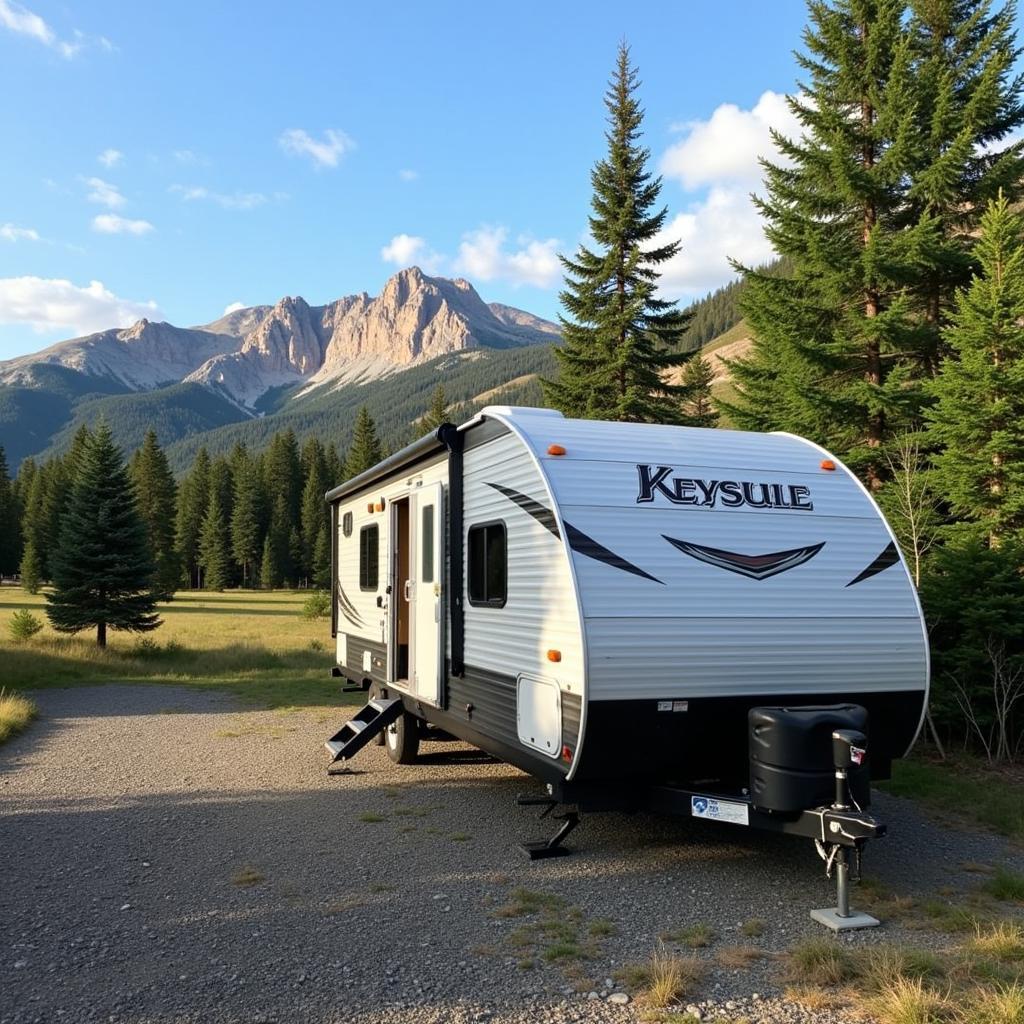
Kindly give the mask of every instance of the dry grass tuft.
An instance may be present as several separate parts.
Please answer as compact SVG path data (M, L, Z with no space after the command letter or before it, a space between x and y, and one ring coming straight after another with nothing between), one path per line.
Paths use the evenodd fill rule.
M753 918L744 922L740 927L740 933L746 937L753 938L762 936L765 932L767 928L767 922L759 918Z
M947 998L927 988L922 980L899 977L894 979L876 994L865 1000L866 1006L881 1024L939 1024L949 1018L950 1006Z
M241 887L248 887L257 885L265 881L265 875L256 867L249 865L244 865L233 874L231 880L232 884Z
M1015 962L1024 960L1024 929L1017 921L1003 921L983 929L978 926L975 937L967 944L970 951L1002 961Z
M617 929L614 923L608 919L600 918L591 922L588 926L588 931L589 935L595 938L602 938L611 936L616 934Z
M679 929L662 933L660 937L662 941L682 944L692 949L704 948L710 945L716 935L707 923L696 923Z
M35 703L15 693L0 687L0 743L20 732L35 718L37 711Z
M982 887L984 892L996 899L1005 902L1024 902L1024 875L1013 871L1001 865L997 867L993 875Z
M512 891L509 902L498 908L493 912L493 916L500 918L511 918L531 915L544 911L553 913L561 909L565 902L556 894L539 891L534 891L523 888L517 888Z
M764 957L764 952L751 945L734 945L721 948L717 953L717 960L721 966L731 969L747 969Z
M864 986L879 992L902 978L911 979L939 978L944 974L943 962L937 955L929 951L907 947L878 946L866 950L858 972Z
M703 965L698 961L691 958L680 958L660 947L652 956L647 966L649 979L640 997L646 1005L656 1008L665 1008L674 1004L690 991L703 972Z
M1000 985L993 989L978 989L965 1008L960 1011L957 1019L964 1024L1024 1024L1024 987L1019 981L1011 984Z
M848 952L835 941L826 938L811 938L796 944L788 953L786 971L787 980L799 985L835 986L851 978L856 973Z
M785 1001L795 1003L812 1012L821 1011L835 1007L837 1001L834 993L812 986L794 985L786 988L784 992Z

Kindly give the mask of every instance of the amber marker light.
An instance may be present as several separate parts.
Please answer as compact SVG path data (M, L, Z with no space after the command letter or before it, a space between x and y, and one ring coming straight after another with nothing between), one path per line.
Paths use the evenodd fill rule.
M831 471L836 471L836 466L835 462L829 459L821 460L820 467L822 470Z
M375 505L375 512L382 512L385 507L385 502L382 497Z
M551 649L547 651L547 659L552 662L556 662L556 663L561 661L561 652L558 650Z
M369 513L373 513L375 509L374 503L370 502L367 506L367 510Z
M552 456L563 456L566 454L566 450L563 446L556 444L552 444L548 446L547 453Z

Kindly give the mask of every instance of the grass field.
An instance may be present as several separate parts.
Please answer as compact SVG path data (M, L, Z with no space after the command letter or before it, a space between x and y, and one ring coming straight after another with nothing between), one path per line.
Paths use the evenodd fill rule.
M164 625L147 635L110 632L106 650L96 648L94 631L71 637L54 632L46 619L44 594L31 595L20 589L5 587L0 588L0 655L4 685L10 690L29 691L40 688L113 683L167 683L220 688L264 707L321 706L358 702L353 694L343 701L338 680L329 676L333 660L329 619L303 619L302 606L309 592L183 592L158 608ZM7 626L14 612L24 607L43 620L44 629L29 641L17 643L11 639Z

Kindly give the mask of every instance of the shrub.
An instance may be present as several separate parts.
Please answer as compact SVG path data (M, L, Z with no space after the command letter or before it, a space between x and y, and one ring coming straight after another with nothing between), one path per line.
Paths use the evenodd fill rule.
M330 594L325 591L316 591L309 596L304 603L302 611L303 617L310 620L322 619L328 616L331 610L331 601Z
M43 627L41 620L26 609L21 609L14 613L9 624L9 633L15 642L24 642L29 640L39 632Z

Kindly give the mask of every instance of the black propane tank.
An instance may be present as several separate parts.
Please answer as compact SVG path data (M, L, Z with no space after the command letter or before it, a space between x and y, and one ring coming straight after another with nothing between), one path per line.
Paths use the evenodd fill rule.
M833 752L833 732L838 729L867 733L868 715L866 709L853 703L827 706L753 707L748 714L751 803L756 807L773 812L792 813L832 804L835 794L835 770ZM869 769L865 757L862 764L849 770L850 791L859 808L866 809L870 801Z

